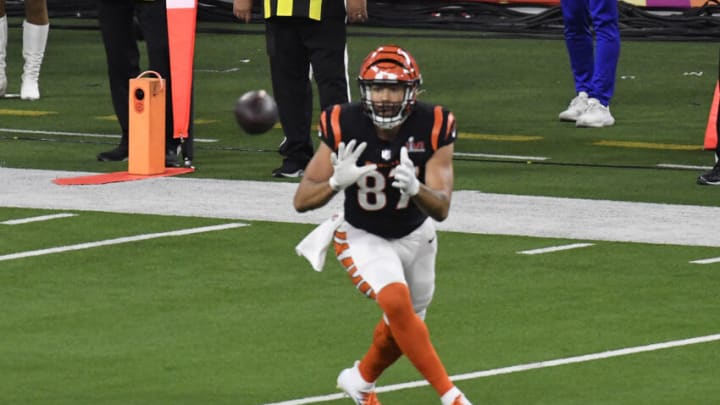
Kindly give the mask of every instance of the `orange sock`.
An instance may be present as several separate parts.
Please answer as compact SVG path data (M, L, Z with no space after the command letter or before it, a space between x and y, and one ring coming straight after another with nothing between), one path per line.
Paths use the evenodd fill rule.
M359 364L359 370L362 377L369 382L373 382L377 380L384 370L394 363L402 354L402 352L393 338L390 329L382 318L377 325L374 332L373 341L368 351Z
M415 367L436 390L440 397L454 386L450 380L444 367L430 340L428 329L423 321L415 314L412 304L408 287L400 283L393 283L383 288L377 295L377 302L383 310L389 321L389 328L398 346Z

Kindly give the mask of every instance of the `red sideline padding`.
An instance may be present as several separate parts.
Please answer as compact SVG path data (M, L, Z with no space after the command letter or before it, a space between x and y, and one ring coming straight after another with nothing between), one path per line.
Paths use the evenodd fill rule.
M720 80L716 84L705 133L704 144L704 150L716 150L718 139L718 131L717 127L718 113L718 106L720 102Z
M189 134L189 123L192 87L192 79L195 39L197 6L197 0L167 0L166 4L169 48L170 58L172 98L172 111L174 124L173 133L174 138L187 138Z
M121 182L139 180L157 177L163 177L191 173L195 171L195 168L166 168L164 172L162 173L151 175L141 175L131 174L127 172L121 172L105 173L96 175L65 178L58 178L53 180L54 183L60 185L97 185L117 182Z

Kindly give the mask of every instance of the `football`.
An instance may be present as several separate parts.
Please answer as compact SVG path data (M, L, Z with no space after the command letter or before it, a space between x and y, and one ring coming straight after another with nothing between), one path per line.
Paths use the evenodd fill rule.
M245 93L238 98L235 107L235 117L238 124L245 133L255 135L263 134L271 129L277 122L279 117L277 105L273 97L264 90L253 90Z

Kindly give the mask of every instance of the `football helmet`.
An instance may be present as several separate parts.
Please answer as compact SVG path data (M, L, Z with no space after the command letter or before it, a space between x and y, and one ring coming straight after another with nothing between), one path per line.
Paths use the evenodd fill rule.
M358 78L361 100L365 113L372 119L376 126L385 129L392 129L403 123L411 113L415 103L418 92L422 82L420 71L414 58L409 52L396 45L385 45L377 48L367 56L361 66ZM373 101L371 96L373 89L385 85L404 85L404 97L400 103L392 103Z

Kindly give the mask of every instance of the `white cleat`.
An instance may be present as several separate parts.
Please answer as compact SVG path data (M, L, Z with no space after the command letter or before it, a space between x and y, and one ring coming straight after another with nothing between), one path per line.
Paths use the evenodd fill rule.
M441 401L443 405L472 405L471 403L465 396L457 387L453 387L452 389L447 392L441 397Z
M361 377L358 367L359 361L356 361L353 367L345 369L340 373L337 379L337 388L342 390L353 400L356 405L381 405L375 393L375 384L367 382Z

